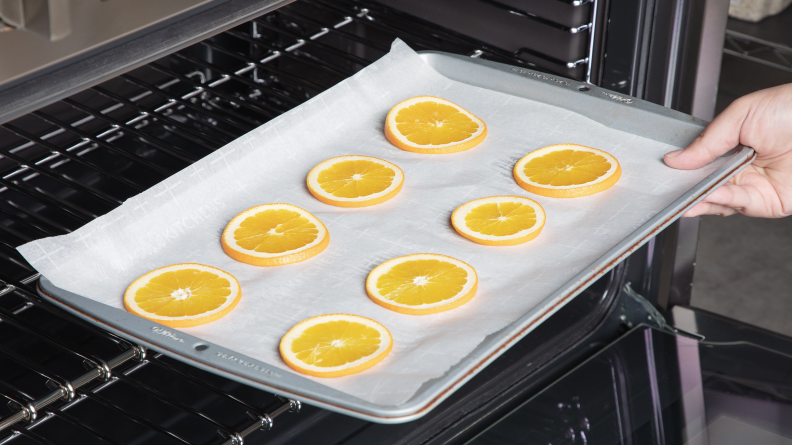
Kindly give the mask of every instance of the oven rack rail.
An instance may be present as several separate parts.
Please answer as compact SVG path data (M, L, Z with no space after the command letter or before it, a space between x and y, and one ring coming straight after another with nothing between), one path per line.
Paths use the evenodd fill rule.
M37 276L17 283L1 282L0 296L13 292L24 298L24 303L13 310L0 310L0 323L9 323L30 334L37 334L47 341L69 351L85 361L90 369L85 373L71 380L66 380L0 345L0 355L26 366L47 379L47 386L54 388L50 393L36 399L10 385L0 383L0 395L17 408L16 412L0 420L0 433L23 421L29 424L24 428L15 428L6 440L0 440L1 444L20 434L42 443L49 443L31 429L57 416L93 433L102 439L113 444L122 443L68 415L67 410L89 398L101 400L100 391L122 380L128 384L141 384L130 378L132 374L145 366L154 366L169 367L176 377L189 379L213 392L239 404L245 409L252 421L247 427L236 430L204 413L182 405L180 408L204 419L219 427L218 433L224 440L221 445L242 445L246 437L259 430L268 430L273 427L274 419L287 412L300 412L301 405L300 401L278 397L281 404L269 412L264 412L259 408L226 393L214 386L157 361L163 355L158 353L150 355L144 347L130 343L118 337L83 322L78 323L115 342L124 349L122 353L106 360L79 351L77 347L44 332L17 316L33 306L52 312L60 312L23 287L36 281ZM186 445L194 443L143 419L136 419L149 427ZM101 403L110 409L124 409L106 400ZM57 402L65 402L56 409L50 407ZM90 383L101 383L91 388ZM61 317L70 317L64 313L60 313ZM131 362L132 366L122 366Z
M398 36L417 49L435 49L516 64L523 63L511 54L376 5L364 7L357 1L342 0L331 4L323 0L311 0L292 4L100 85L0 126L0 329L12 327L18 339L0 338L0 360L25 369L22 381L32 376L47 384L34 391L20 388L16 380L5 380L0 372L0 399L10 403L11 412L0 417L0 445L22 438L47 445L52 442L38 431L57 418L93 437L113 444L122 442L72 413L88 401L123 416L172 443L214 443L186 439L168 427L125 408L104 394L120 385L134 387L184 415L192 417L221 433L221 443L239 445L254 432L272 427L274 419L284 413L300 411L299 401L270 397L271 404L252 404L169 363L166 357L133 344L50 305L38 297L32 287L39 275L19 256L14 247L38 238L68 233L120 205L124 201L252 129L294 107L353 74L386 53L393 38ZM248 413L231 425L141 383L134 376L153 368L193 384ZM38 311L63 322L121 350L101 357L25 318ZM28 349L12 346L10 340L20 340L35 351L41 343L87 365L89 371L62 376L61 370L31 358Z
M564 2L576 7L589 3L593 6L588 22L577 26L567 26L541 16L515 7L496 0L476 0L478 1L505 11L512 15L518 16L571 34L576 34L585 32L589 32L588 45L586 57L576 60L562 61L538 52L533 51L529 48L522 48L515 53L515 56L522 52L529 53L546 61L554 64L563 66L569 69L573 69L580 65L586 65L585 82L591 83L592 77L592 65L590 62L594 59L595 43L595 33L599 31L596 26L596 19L600 0L572 0Z
M792 73L792 49L788 46L758 38L750 35L727 29L726 31L725 46L723 52L726 54L786 72Z

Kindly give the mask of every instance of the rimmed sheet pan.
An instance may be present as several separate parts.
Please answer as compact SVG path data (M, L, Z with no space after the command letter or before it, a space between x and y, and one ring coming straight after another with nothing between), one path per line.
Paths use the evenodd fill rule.
M44 298L77 315L134 342L157 350L198 367L256 387L331 410L379 423L401 423L420 417L436 406L516 342L549 317L593 282L674 221L718 186L724 183L753 160L754 152L749 148L741 147L720 161L720 165L706 174L692 187L682 193L672 202L640 225L561 286L551 292L530 310L520 314L518 319L484 337L473 349L439 376L428 379L405 401L399 404L377 403L330 386L323 381L295 374L280 364L253 358L230 347L213 343L190 331L167 328L97 301L60 288L44 277L39 281L39 291ZM437 52L424 52L419 55L424 63L437 73L453 81L562 108L613 129L675 147L685 147L703 130L705 122L659 106L576 81L497 63ZM506 158L503 162L507 169L514 159ZM652 162L657 162L657 153L652 153Z

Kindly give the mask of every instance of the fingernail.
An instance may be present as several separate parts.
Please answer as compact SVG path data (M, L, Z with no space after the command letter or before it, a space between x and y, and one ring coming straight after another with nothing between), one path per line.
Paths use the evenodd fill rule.
M670 157L668 158L674 157L680 154L683 150L681 149L673 151L672 151L663 155L666 157Z

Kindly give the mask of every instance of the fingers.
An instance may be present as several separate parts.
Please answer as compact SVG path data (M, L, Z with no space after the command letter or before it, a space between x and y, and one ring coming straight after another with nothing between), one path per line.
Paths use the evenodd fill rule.
M709 124L698 138L685 149L667 153L664 158L665 163L672 168L683 169L695 169L703 167L739 144L741 128L750 108L745 100L738 99L719 115Z
M704 199L704 202L715 204L735 209L742 209L750 207L752 202L751 196L745 188L731 183L727 183L717 189Z
M740 209L745 209L750 207L752 202L751 196L745 188L731 183L726 183L717 189L704 199L704 201L698 204L682 216L689 217L698 216L708 214L727 216L738 213Z
M698 204L682 216L689 217L711 214L724 216L728 216L739 212L738 210L748 207L751 203L751 197L744 188L728 182L717 189L704 199L704 201Z
M692 217L704 215L711 215L728 216L739 213L737 210L726 206L705 202L700 202L683 215L683 217Z

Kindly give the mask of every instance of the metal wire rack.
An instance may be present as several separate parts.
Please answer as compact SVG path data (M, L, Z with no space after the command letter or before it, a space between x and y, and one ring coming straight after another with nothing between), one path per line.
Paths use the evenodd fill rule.
M736 57L786 72L792 73L792 48L787 46L757 38L752 36L727 29L725 41L724 54L730 55Z
M0 126L0 395L8 404L0 407L0 443L55 443L68 434L68 443L219 443L240 445L259 431L270 429L279 415L300 410L300 402L281 398L199 370L133 344L55 308L38 298L33 287L39 275L17 254L15 247L37 238L68 233L115 208L129 198L247 132L324 91L385 54L395 36L403 39L415 49L435 49L516 64L524 63L518 57L391 10L354 1L307 0L286 7L32 113ZM303 411L319 419L321 410L307 406Z

